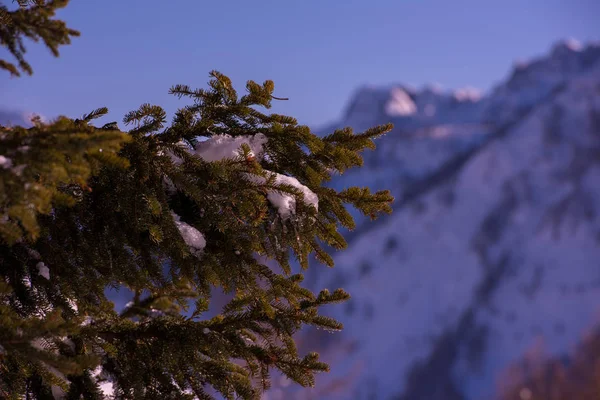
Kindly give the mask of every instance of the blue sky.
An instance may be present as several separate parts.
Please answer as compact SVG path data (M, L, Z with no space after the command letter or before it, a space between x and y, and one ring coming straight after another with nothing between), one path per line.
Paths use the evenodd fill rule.
M445 88L474 86L485 90L506 76L514 61L544 54L560 38L574 38L584 42L600 39L600 0L382 0L183 0L171 1L145 0L107 1L73 0L59 15L82 34L55 59L42 46L30 46L28 54L34 69L34 76L15 79L0 75L0 108L33 111L49 117L64 114L75 117L103 105L111 110L110 120L121 120L124 113L146 102L162 105L170 113L184 103L167 93L172 84L182 83L197 87L205 85L210 69L216 69L230 76L241 90L247 79L259 81L274 79L277 95L291 100L276 104L272 111L294 115L302 123L315 126L334 120L340 115L353 91L361 84L403 83L418 86L435 81Z

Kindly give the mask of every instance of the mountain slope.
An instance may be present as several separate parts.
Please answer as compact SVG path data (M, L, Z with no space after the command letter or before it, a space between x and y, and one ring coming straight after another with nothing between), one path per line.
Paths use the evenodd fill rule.
M600 310L600 108L600 44L580 47L569 41L557 44L548 56L517 67L510 78L485 97L459 96L463 101L452 103L457 93L419 92L400 87L362 90L354 100L340 126L349 122L359 129L391 119L396 125L395 131L380 142L378 150L368 155L364 170L338 178L334 186L359 185L391 188L397 197L394 215L374 224L362 224L349 236L350 248L337 256L335 273L318 273L312 279L315 288L344 286L354 298L345 306L330 311L345 324L345 331L335 336L309 332L304 340L320 345L325 358L332 362L332 373L320 377L316 390L293 398L336 399L389 399L418 400L491 399L501 372L541 338L550 354L567 354L587 330L597 324ZM342 346L337 355L327 351Z

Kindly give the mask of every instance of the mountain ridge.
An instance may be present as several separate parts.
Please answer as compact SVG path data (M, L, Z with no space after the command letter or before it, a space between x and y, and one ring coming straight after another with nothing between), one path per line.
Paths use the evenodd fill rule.
M343 321L345 328L337 339L321 332L307 332L302 340L320 348L324 361L332 363L332 373L318 377L316 390L304 392L279 390L298 399L491 400L503 371L540 340L545 340L548 352L554 355L567 354L579 341L586 329L592 329L600 320L600 275L596 267L600 254L600 159L600 45L595 42L582 47L566 40L555 45L547 55L520 66L490 92L456 109L438 114L439 118L422 115L416 92L405 92L416 107L406 106L404 115L387 115L381 89L376 103L359 102L363 110L353 115L347 114L336 126L355 124L356 128L393 121L397 128L379 142L376 150L365 155L365 167L335 178L331 185L339 189L351 184L379 189L390 188L397 199L394 215L373 223L359 217L356 231L346 234L350 248L334 256L336 263L333 276L314 267L308 271L312 289L345 287L353 299L328 314ZM376 110L373 119L365 111L371 106ZM286 398L276 396L277 387L266 399ZM463 106L471 115L460 114Z

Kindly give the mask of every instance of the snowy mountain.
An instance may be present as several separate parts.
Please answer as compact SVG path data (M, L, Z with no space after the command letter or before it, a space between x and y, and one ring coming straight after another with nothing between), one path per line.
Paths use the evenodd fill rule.
M374 222L361 223L348 235L349 249L336 255L336 268L331 272L315 266L308 280L315 289L344 287L353 297L346 305L332 308L329 313L345 323L344 332L333 335L320 331L308 331L299 339L311 349L318 348L325 361L332 363L332 373L319 375L315 390L296 390L279 383L265 398L325 399L492 400L503 371L541 340L550 355L570 354L585 332L600 322L600 121L600 43L585 45L567 41L556 44L547 56L516 66L509 77L484 97L471 90L445 92L429 87L418 91L398 84L383 88L364 87L356 92L342 120L331 127L351 125L358 130L392 121L396 129L379 142L378 150L367 154L364 168L340 177L332 184L337 187L353 185L392 189L396 199L394 215Z

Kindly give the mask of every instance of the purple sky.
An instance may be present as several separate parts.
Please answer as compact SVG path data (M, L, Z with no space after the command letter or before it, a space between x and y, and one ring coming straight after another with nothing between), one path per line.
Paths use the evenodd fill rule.
M65 115L76 117L97 107L106 106L112 111L109 120L121 121L123 114L145 102L163 105L170 113L183 103L166 93L171 85L181 83L204 87L211 69L216 69L230 76L241 91L246 80L275 80L277 96L289 97L290 101L278 103L272 111L294 115L304 124L317 125L334 120L340 115L353 90L362 84L404 83L419 86L434 81L446 88L474 86L485 90L506 76L514 61L544 54L556 40L569 37L585 42L600 39L600 0L590 0L254 0L192 0L171 2L154 0L102 1L73 0L71 5L59 15L83 33L72 45L64 48L59 59L54 59L44 47L30 45L29 58L34 68L34 76L15 79L0 75L0 109L34 111L45 116Z

